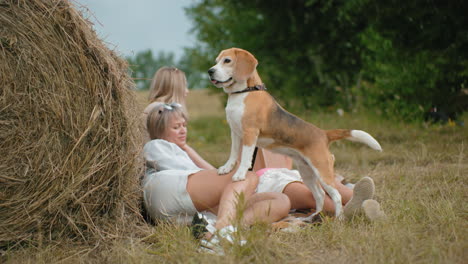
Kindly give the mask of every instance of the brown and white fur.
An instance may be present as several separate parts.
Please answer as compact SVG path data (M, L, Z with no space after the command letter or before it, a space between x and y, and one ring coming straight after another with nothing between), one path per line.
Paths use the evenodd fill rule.
M244 180L251 163L254 150L256 146L289 156L293 159L305 183L311 191L316 201L316 211L309 219L322 210L326 191L334 202L336 216L341 218L342 209L341 196L335 187L334 158L328 147L332 141L343 139L365 143L374 149L381 151L380 145L374 138L364 131L339 129L335 130L323 130L299 118L283 109L268 92L263 90L239 93L234 93L248 88L263 84L256 70L258 62L252 54L244 50L236 48L231 48L221 52L216 59L216 64L208 71L212 83L229 94L226 110L227 120L230 126L232 143L230 156L226 164L218 169L218 173L225 174L233 170L240 153L240 164L232 179L236 181Z

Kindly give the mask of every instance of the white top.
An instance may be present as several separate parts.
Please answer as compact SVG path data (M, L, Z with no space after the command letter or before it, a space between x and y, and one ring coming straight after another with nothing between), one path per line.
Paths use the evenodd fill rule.
M143 186L144 199L145 205L149 213L153 218L166 219L173 219L180 223L185 223L190 221L196 210L186 189L188 177L202 169L196 166L187 153L175 144L161 139L152 140L145 144L143 152L146 163L146 170L144 179L142 184Z
M153 173L168 170L174 170L185 171L187 176L201 170L190 158L187 153L175 144L161 139L155 139L157 140L152 140L146 143L143 150L146 163L147 170L145 174L148 176Z
M168 170L192 170L201 169L193 162L185 151L175 144L161 139L155 139L157 140L152 140L145 144L144 149L144 156L148 167L153 169L157 171Z

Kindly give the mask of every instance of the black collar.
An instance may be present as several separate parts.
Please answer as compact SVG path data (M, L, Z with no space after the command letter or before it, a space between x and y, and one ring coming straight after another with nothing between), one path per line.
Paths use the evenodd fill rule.
M267 90L266 86L263 84L259 85L258 85L251 87L247 87L246 89L239 91L233 92L230 94L236 94L241 93L254 91Z

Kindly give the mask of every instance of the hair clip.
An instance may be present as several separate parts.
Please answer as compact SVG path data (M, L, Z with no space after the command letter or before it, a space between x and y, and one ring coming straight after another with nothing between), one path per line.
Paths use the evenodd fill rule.
M182 107L182 105L176 102L173 102L169 104L171 107L175 107L178 108Z
M182 106L182 105L176 102L171 102L173 103L165 104L164 103L163 107L168 110L173 110L175 108L181 108Z
M181 108L182 106L181 104L174 102L168 104L167 103L163 104L159 110L158 113L161 114L164 110L168 110L171 111L175 109L173 108Z

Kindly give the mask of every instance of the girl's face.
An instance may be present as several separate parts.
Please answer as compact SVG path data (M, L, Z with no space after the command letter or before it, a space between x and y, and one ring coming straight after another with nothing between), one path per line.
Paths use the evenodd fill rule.
M168 125L166 129L162 138L163 139L167 141L171 142L179 146L180 147L184 146L186 143L187 129L186 124L186 120L181 116L176 115L172 115L169 120Z

